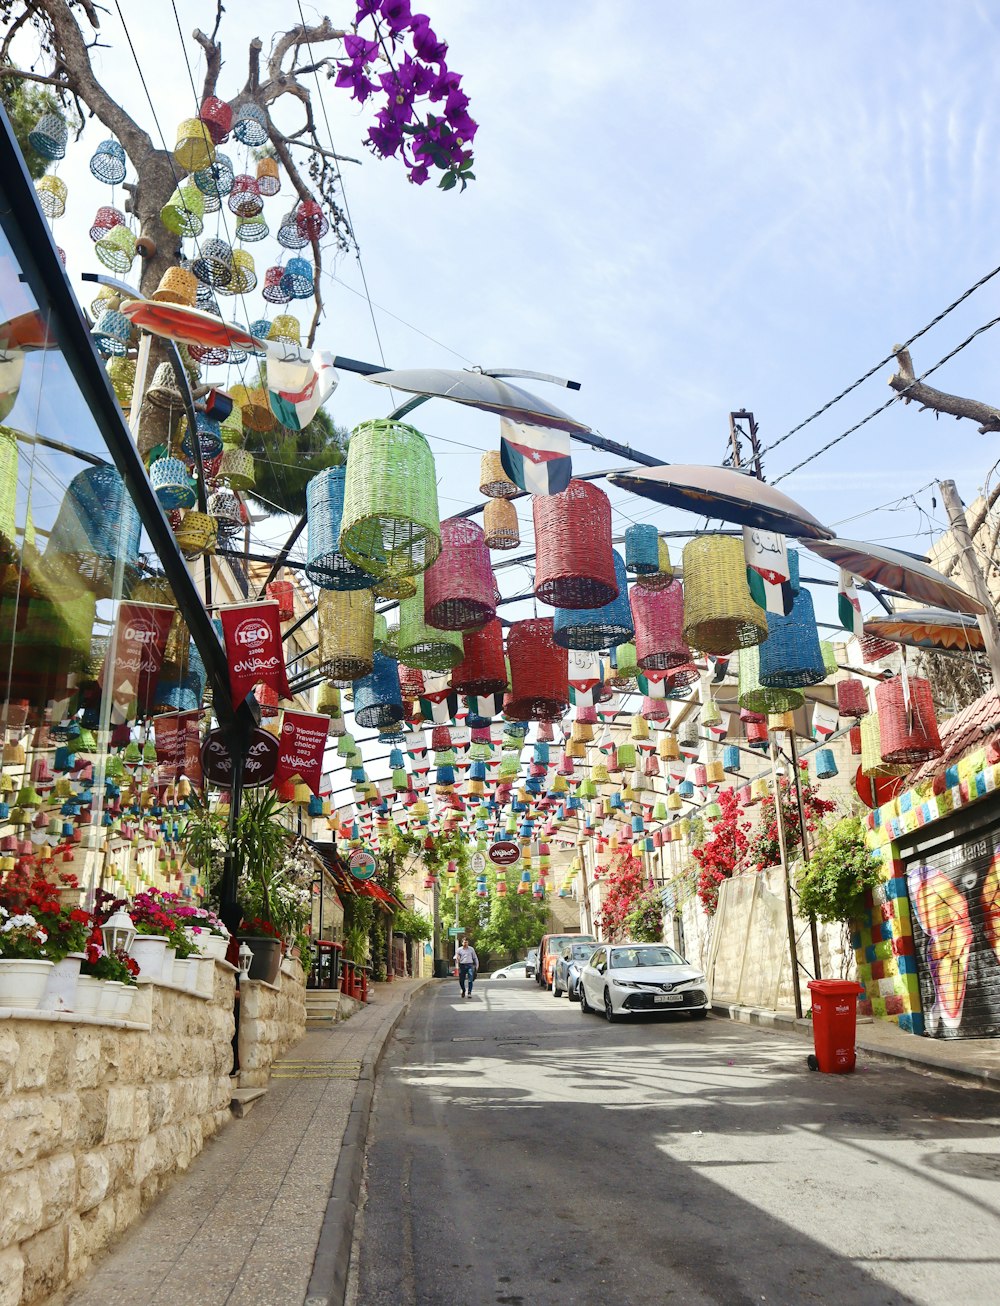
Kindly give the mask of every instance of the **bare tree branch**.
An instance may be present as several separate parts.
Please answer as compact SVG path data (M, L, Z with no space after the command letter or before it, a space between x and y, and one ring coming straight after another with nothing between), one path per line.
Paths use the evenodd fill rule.
M3 65L0 69L0 75L20 78L41 84L54 86L68 92L72 90L71 84L63 77L40 74L28 69L21 69L13 66Z
M979 423L979 434L1000 432L1000 409L979 401L946 393L916 380L909 351L899 346L893 346L900 370L889 379L889 386L902 395L904 403L917 402L923 410L930 410L959 419L965 418Z
M206 59L206 70L202 93L202 101L215 95L222 64L222 48L217 39L221 19L224 9L221 0L217 0L216 18L211 35L207 35L197 28L193 32L193 38L203 49Z

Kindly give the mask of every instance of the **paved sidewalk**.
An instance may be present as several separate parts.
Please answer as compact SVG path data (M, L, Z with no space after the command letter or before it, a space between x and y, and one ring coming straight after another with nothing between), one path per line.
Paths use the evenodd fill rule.
M904 1065L915 1070L942 1074L955 1078L974 1081L991 1088L1000 1089L1000 1039L939 1040L907 1033L890 1021L859 1018L856 1045L859 1051L878 1059ZM715 1013L738 1021L784 1032L798 1033L812 1040L812 1022L808 1019L796 1019L792 1011L771 1011L717 1002L712 1005Z
M269 1091L243 1120L234 1120L204 1148L193 1164L64 1299L66 1306L108 1306L109 1301L139 1306L294 1306L308 1299L312 1306L341 1303L349 1264L354 1217L375 1074L384 1047L415 993L431 981L412 980L373 985L373 1001L349 1019L327 1030L311 1031L275 1065Z

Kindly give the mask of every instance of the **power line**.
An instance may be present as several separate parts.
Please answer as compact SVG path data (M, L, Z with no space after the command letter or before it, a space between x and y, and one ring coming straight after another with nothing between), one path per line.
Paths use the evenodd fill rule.
M761 449L761 455L772 450L794 435L823 414L894 360L897 351L893 350L889 355L882 359L833 398L781 437ZM986 274L901 345L900 349L907 348L939 323L976 291L1000 273L1000 265Z

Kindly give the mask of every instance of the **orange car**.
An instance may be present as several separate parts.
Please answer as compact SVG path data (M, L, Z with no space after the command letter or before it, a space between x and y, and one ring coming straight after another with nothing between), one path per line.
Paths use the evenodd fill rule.
M593 935L577 933L555 933L542 936L538 952L538 963L535 975L535 980L539 987L551 988L553 968L563 946L568 943L593 942L596 948L597 942Z

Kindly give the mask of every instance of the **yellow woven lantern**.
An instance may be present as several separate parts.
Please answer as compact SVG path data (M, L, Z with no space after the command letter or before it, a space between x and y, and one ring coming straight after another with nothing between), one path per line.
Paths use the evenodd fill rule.
M503 468L500 452L496 450L488 450L482 455L480 477L480 491L485 497L493 499L510 499L521 493L518 487L507 475Z
M683 801L680 795L675 792L671 792L666 799L666 806L669 811L678 811L682 809L683 805Z
M594 738L594 733L592 724L580 721L572 721L570 736L571 740L585 743L592 742Z
M417 588L415 579L411 576L382 577L373 587L373 593L377 598L401 601L415 597Z
M174 160L183 172L190 173L208 168L215 160L215 145L207 125L198 118L184 119L179 125L173 155Z
M604 762L598 762L592 767L591 774L591 779L597 784L605 784L610 783L610 777L607 766Z
M706 779L708 784L721 784L724 779L724 770L722 760L713 760L706 763Z
M667 733L663 733L658 742L657 751L660 758L664 760L674 760L680 757L680 753L677 739L673 734Z
M219 286L214 289L217 295L241 296L251 293L257 286L257 277L254 259L245 249L237 248L232 251L232 259L233 275L227 286Z
M744 647L752 647L766 640L768 632L766 614L753 601L746 578L746 565L742 538L718 535L706 535L690 540L683 550L684 587L684 638L694 648L713 654L725 654Z
M186 558L191 558L214 553L217 541L218 522L212 515L195 510L188 510L184 515L174 532L178 546Z
M770 732L778 730L783 731L790 731L794 729L794 714L790 711L774 713L768 715L767 725Z
M301 343L301 326L298 318L291 314L278 314L272 319L267 338L273 341L287 341L297 345Z
M35 184L39 204L46 216L53 219L63 216L65 212L68 190L64 181L53 174L48 174L41 177Z
M224 447L219 466L219 476L227 479L232 489L241 491L250 490L255 483L255 461L253 455L241 448Z
M374 664L374 596L370 590L341 591L337 590L319 590L317 605L317 616L319 631L319 657L321 673L337 681L355 680L370 674Z
M584 759L586 756L586 744L581 740L571 738L566 742L565 751L567 756L573 759Z
M179 266L173 266L164 272L157 288L149 298L162 302L171 302L191 307L196 304L198 283L194 274L187 269Z
M885 762L881 750L881 737L877 712L872 712L860 719L861 739L861 771L865 777L890 777L906 774L910 768L906 766L894 766Z
M259 432L270 432L277 424L270 406L266 390L259 387L250 387L239 384L230 387L229 392L234 404L239 407L244 429Z
M520 537L517 513L513 504L506 499L493 497L485 506L483 520L484 533L487 545L491 550L502 551L514 549L520 546Z
M631 719L630 738L634 741L647 741L650 737L649 727L645 718L640 714L634 714Z

